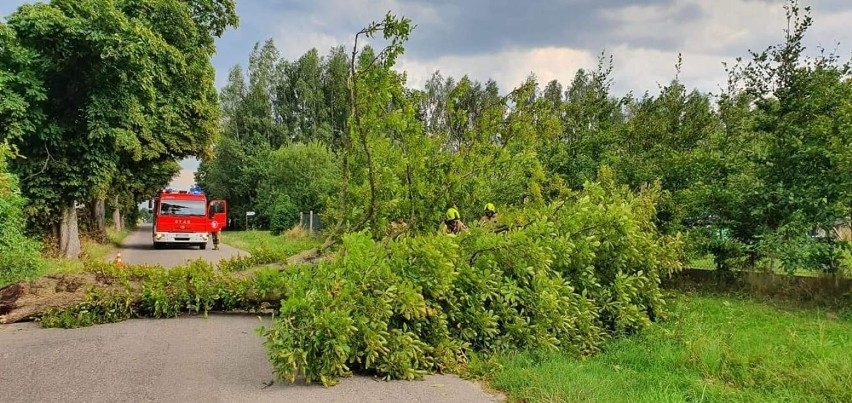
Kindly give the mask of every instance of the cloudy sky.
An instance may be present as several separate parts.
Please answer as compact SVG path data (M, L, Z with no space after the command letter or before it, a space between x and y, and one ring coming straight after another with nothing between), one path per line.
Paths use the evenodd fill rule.
M678 53L683 53L683 68L680 77L688 86L713 93L725 79L722 62L731 62L738 56L746 56L749 49L762 49L783 39L782 29L786 26L782 0L418 0L236 0L241 25L218 40L218 53L214 59L218 86L223 85L229 68L236 64L245 64L253 44L273 37L284 58L295 59L314 46L323 53L337 44L350 44L354 33L371 21L379 19L388 11L411 18L416 26L398 67L409 73L409 85L420 88L434 70L457 77L467 74L478 80L496 79L503 91L510 90L532 72L542 81L557 80L568 83L578 68L592 68L603 50L614 57L615 92L619 93L653 91L673 77ZM852 48L852 0L802 0L801 5L813 7L814 24L805 42L813 51L822 46L848 57ZM185 169L173 185L187 188L197 163L184 161ZM0 0L0 15L8 15L26 0Z

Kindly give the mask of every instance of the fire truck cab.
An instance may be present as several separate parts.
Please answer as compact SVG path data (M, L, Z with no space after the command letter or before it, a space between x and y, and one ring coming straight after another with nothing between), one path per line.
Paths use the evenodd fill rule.
M206 249L211 233L220 231L227 226L227 203L223 200L213 200L208 202L205 194L195 187L189 191L180 191L176 192L170 189L162 192L154 199L153 208L153 230L152 237L154 248L159 249L167 245L178 244L198 245L200 249Z

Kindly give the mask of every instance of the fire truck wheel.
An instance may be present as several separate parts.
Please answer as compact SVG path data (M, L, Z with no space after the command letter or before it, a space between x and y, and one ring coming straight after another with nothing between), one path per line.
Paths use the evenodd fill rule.
M200 245L199 243L199 247L201 250L205 250L207 247L207 243L201 243Z
M162 243L155 242L154 245L154 249L162 249L163 247Z

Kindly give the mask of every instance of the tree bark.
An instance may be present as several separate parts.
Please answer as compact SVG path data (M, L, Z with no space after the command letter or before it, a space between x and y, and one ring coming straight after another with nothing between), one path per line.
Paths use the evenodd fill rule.
M100 232L105 232L105 200L101 198L95 201L95 206L94 210L95 214L94 218L95 226L96 230Z
M62 219L59 230L59 250L61 255L70 259L78 259L82 251L79 233L77 211L72 201L70 206L63 207L62 212Z
M106 239L106 234L105 227L106 229L105 214L105 200L102 198L98 198L90 203L90 215L91 227L90 229L95 239L102 241Z
M112 219L113 221L115 231L121 231L123 228L123 218L119 207L118 206L118 199L116 196L115 203L115 207L113 211Z

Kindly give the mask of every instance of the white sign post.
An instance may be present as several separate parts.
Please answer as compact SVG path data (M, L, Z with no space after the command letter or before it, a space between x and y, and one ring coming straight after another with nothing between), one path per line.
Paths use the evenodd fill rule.
M248 223L248 217L253 216L256 214L254 211L247 211L246 214L246 230L249 230Z

